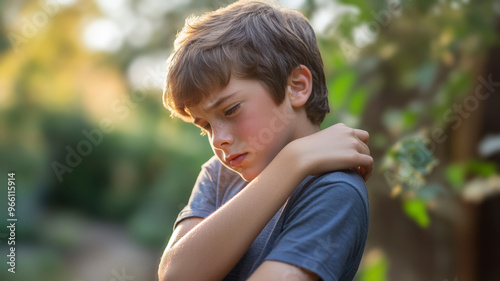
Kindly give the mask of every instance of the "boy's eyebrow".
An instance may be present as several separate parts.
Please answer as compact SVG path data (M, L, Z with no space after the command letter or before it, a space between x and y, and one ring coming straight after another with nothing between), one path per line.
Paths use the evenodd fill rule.
M221 97L217 99L211 104L207 105L208 106L203 107L204 110L208 112L213 110L218 107L223 103L234 96L234 95L239 92L237 91L234 92L225 96Z
M209 111L211 111L218 107L226 101L230 99L240 91L235 91L235 92L219 98L214 102L213 103L203 107L204 110L208 112ZM200 126L200 120L202 119L193 116L194 118L193 123L196 125Z

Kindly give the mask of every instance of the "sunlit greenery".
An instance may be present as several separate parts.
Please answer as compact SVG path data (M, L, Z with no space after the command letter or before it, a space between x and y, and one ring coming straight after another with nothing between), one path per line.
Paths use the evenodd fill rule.
M161 102L165 60L171 51L176 32L181 28L187 15L214 9L231 1L20 1L0 1L0 179L5 179L7 172L15 172L17 177L17 198L18 280L95 280L89 272L96 266L93 244L117 242L125 252L109 251L109 258L96 273L100 280L111 280L123 267L140 280L154 279L158 259L171 231L174 220L186 202L200 167L212 154L207 141L195 127L171 118ZM376 169L368 185L373 206L386 199L400 202L397 212L403 214L423 231L428 231L434 217L440 217L440 203L460 200L468 184L477 180L497 179L499 171L495 163L477 156L458 160L448 148L453 141L452 136L479 113L477 108L488 102L488 95L498 94L498 85L486 85L492 78L485 71L490 49L498 43L499 2L492 0L479 3L464 0L414 1L303 0L282 2L300 9L315 27L325 66L331 111L322 127L339 122L368 130ZM389 280L387 273L394 260L375 238L370 240L366 251L378 246L377 253L371 262L364 262L357 277L362 281ZM475 192L492 194L486 186L475 184ZM0 236L2 254L7 251L6 236ZM8 214L1 203L0 220L5 222ZM450 212L453 220L460 220L459 212ZM135 250L143 264L130 257ZM0 279L12 277L2 269ZM483 84L483 91L481 95L474 89Z

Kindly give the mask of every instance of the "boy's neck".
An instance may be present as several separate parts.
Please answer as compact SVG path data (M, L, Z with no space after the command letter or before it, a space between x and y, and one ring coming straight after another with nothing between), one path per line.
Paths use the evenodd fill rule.
M320 126L315 124L313 124L307 120L308 121L301 124L297 124L297 125L293 139L293 140L301 138L315 133L320 131Z

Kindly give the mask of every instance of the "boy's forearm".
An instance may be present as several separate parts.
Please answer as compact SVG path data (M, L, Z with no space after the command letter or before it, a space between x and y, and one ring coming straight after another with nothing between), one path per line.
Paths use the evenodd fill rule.
M243 190L218 210L204 220L189 232L173 246L165 251L160 266L160 280L221 280L238 262L268 222L283 205L296 187L307 175L305 166L300 166L304 163L298 159L298 155L290 145L283 149L258 177Z

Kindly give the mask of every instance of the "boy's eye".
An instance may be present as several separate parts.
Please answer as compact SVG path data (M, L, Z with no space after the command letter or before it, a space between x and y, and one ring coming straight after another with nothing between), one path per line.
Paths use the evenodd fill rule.
M235 113L240 107L240 104L236 104L236 105L232 107L224 113L224 117L225 115L226 117L231 115Z

